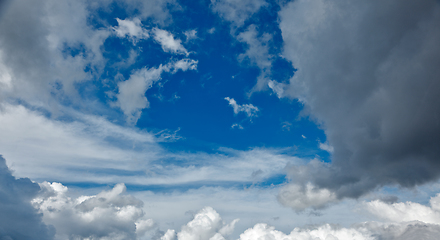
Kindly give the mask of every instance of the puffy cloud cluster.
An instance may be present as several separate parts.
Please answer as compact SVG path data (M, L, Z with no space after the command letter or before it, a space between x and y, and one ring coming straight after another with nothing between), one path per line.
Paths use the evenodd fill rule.
M431 197L430 202L430 206L426 206L418 203L407 201L409 202L399 202L390 204L379 200L375 200L370 202L365 203L365 206L368 211L374 215L388 221L397 222L420 221L427 223L436 224L440 224L440 194L438 194L434 197Z
M233 232L234 226L238 219L233 220L230 224L225 224L218 213L214 209L210 207L206 207L201 210L195 215L193 220L189 222L184 226L183 225L181 231L176 234L174 230L169 230L162 236L161 240L173 240L177 238L179 240L196 240L200 239L213 240L223 240Z
M0 154L0 239L38 239L47 240L52 239L55 231L51 226L48 226L42 222L42 216L32 206L30 201L37 195L40 189L38 185L27 178L22 178L16 179L11 173L7 166L4 158Z
M143 202L129 195L124 195L126 188L124 184L119 184L109 191L105 191L93 196L82 196L75 198L68 197L68 188L59 183L52 183L44 182L40 184L42 190L37 198L32 200L33 205L43 214L43 219L45 223L50 224L56 228L56 239L136 239L141 237L148 231L154 227L154 222L150 219L145 219L143 209Z
M328 1L312 1L301 0L291 2L282 8L279 14L284 46L283 56L292 62L294 67L298 70L288 84L270 83L270 87L280 96L295 98L304 103L304 113L312 117L325 131L329 146L333 146L332 166L306 170L315 174L303 175L302 183L312 182L316 187L334 192L338 198L356 198L380 186L388 184L399 184L405 187L411 187L440 178L439 151L440 139L439 109L440 103L440 71L438 67L440 60L440 6L436 0L429 0L416 2L399 0L356 2L344 0ZM328 151L332 148L320 146Z

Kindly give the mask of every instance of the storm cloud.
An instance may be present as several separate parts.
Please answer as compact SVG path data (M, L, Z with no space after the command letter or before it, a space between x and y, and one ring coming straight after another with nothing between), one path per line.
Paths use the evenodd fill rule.
M284 96L297 99L304 104L304 115L313 119L324 129L328 142L334 149L331 165L313 163L302 168L294 167L289 170L292 182L302 182L304 187L309 182L317 186L335 192L339 198L349 197L356 198L380 186L397 184L406 187L411 187L433 181L440 177L440 30L440 6L438 1L431 0L419 1L349 1L345 0L329 1L308 1L300 0L291 2L280 11L280 25L284 42L284 55L298 70L288 83L282 83Z
M0 239L40 239L44 240L48 239L52 239L55 232L55 228L46 226L42 221L42 215L38 213L36 209L31 204L31 200L39 193L40 189L38 184L34 183L28 178L22 178L16 179L11 173L7 166L4 158L0 154L0 213Z

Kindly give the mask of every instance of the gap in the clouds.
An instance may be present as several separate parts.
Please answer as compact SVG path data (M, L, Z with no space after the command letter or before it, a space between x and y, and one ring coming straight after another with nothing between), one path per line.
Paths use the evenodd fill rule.
M125 183L127 191L136 192L149 191L155 193L162 193L185 192L199 189L208 187L211 188L215 188L234 189L238 190L259 189L264 189L273 188L281 185L286 182L286 175L278 175L261 182L236 182L232 181L228 182L223 181L219 182L213 181L206 181L194 182L179 184L153 184L149 185L135 184ZM90 189L110 189L114 187L117 183L112 184L108 184L92 182L62 182L63 185L69 188Z
M319 142L326 142L325 133L307 118L298 119L298 115L302 109L302 105L295 100L279 99L268 91L254 93L249 99L248 94L256 83L261 70L245 61L241 62L236 58L246 51L247 45L239 42L231 33L230 26L210 10L210 1L179 1L183 10L173 12L172 24L160 27L171 32L176 39L182 40L182 44L191 53L188 57L198 61L197 70L162 74L162 79L144 94L150 103L150 108L144 109L136 126L142 130L157 132L163 130L176 131L182 139L175 141L160 143L169 151L218 153L219 146L241 150L248 150L256 147L269 148L291 148L296 149L294 154L306 158L319 158L329 162L330 154L318 148ZM121 110L111 105L116 101L117 86L118 82L127 80L134 71L144 68L150 68L186 57L165 52L160 45L151 38L134 42L127 38L121 38L111 35L106 39L102 48L106 63L101 75L89 81L85 81L75 84L80 96L99 105L110 105L106 113L111 121L124 125L123 114ZM269 52L273 57L273 64L270 77L279 82L287 82L293 75L295 71L291 63L281 57L282 47L282 39L278 24L277 14L279 7L275 1L269 1L268 8L263 8L247 21L238 31L246 30L251 23L257 26L259 36L266 33L271 34L272 38L269 43ZM131 17L118 4L112 3L104 9L100 9L87 21L96 29L117 26L116 18L125 19ZM234 114L225 97L234 98L238 104L251 104L259 108L258 117L249 118L243 113ZM65 46L65 54L72 56L85 53L80 46ZM143 27L149 29L158 25L151 19L142 19ZM184 33L188 30L197 30L197 39L187 39ZM137 55L136 60L130 64L123 65L133 52ZM235 123L244 129L232 128ZM64 103L69 106L68 98Z

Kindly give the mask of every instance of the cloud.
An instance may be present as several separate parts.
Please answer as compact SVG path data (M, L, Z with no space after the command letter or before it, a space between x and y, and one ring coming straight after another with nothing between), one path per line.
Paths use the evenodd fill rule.
M63 117L71 120L66 122L48 118L38 111L33 111L22 106L2 104L0 108L0 131L3 136L0 140L0 152L7 158L15 173L20 177L27 176L36 181L41 181L50 179L65 182L87 182L114 183L126 181L119 181L118 171L135 173L143 165L138 159L149 162L156 158L161 149L156 143L156 137L151 133L117 125L104 118L73 112L67 112ZM117 174L110 178L106 174L113 174ZM99 174L100 170L104 171Z
M186 41L192 40L197 38L197 30L193 29L192 30L188 30L184 32L185 35L187 40Z
M241 1L227 0L211 0L211 7L213 12L217 13L221 17L230 22L232 22L232 27L237 28L235 27L240 27L244 24L246 20L259 10L262 7L267 5L266 1L262 0L245 0Z
M333 153L334 152L334 148L327 143L319 143L319 148L322 150L326 151L330 153Z
M143 202L129 195L124 194L126 188L124 184L117 184L113 189L101 192L96 195L88 196L80 196L76 198L72 198L68 196L68 188L59 183L54 182L52 183L44 182L40 184L42 190L38 197L32 200L33 205L43 214L44 222L52 225L57 229L56 239L74 239L78 238L85 239L136 239L143 236L146 232L154 227L154 222L150 219L146 219L142 210Z
M284 89L286 86L286 84L282 83L278 83L278 82L273 80L269 80L267 84L270 89L276 94L278 98L280 98L284 97Z
M116 18L117 22L118 22L118 26L113 28L117 35L117 36L122 38L127 37L131 39L133 43L134 45L138 39L146 39L150 36L149 35L147 30L142 28L142 26L141 22L139 18L134 18L131 20L127 19L123 20Z
M273 56L269 52L269 43L273 36L265 32L261 37L258 37L258 33L256 25L251 24L246 30L240 33L236 36L237 40L241 42L246 43L247 47L246 51L238 56L238 60L242 62L247 59L249 60L251 64L254 64L260 68L260 74L257 79L257 83L251 91L260 91L267 88L269 79L268 78L271 72L272 62Z
M338 198L350 197L357 198L380 186L391 184L398 184L404 187L410 187L436 180L440 177L439 152L440 138L439 112L440 100L440 71L437 64L440 60L440 28L440 6L437 1L414 2L410 1L371 1L367 2L335 1L300 1L289 2L279 13L284 49L283 56L292 62L297 71L288 85L284 86L283 96L299 99L304 105L304 113L310 115L325 131L329 145L334 147L331 166L314 170L314 174L307 177L316 187L335 192Z
M251 104L241 104L243 105L237 104L237 103L233 98L225 97L225 101L226 99L228 101L230 106L233 108L234 114L237 114L241 112L245 113L249 118L256 117L258 116L259 109L253 105Z
M227 224L222 220L220 216L212 207L206 207L201 210L195 215L193 220L189 222L184 226L182 226L181 231L176 234L174 230L168 230L164 236L160 239L175 239L176 235L178 240L191 240L204 239L221 240L230 235L234 229L234 226L238 219L233 220L231 223Z
M31 206L31 201L38 193L40 189L38 185L27 178L20 178L18 179L13 176L7 166L4 158L0 154L0 235L0 239L53 239L55 231L51 226L49 227L42 222L42 216Z
M181 41L180 39L175 39L172 33L168 32L168 31L156 28L153 28L152 31L154 34L154 39L161 45L163 50L166 52L170 52L176 54L182 54L187 55L189 54L187 50L182 46Z
M379 200L375 200L370 202L364 203L366 209L372 214L384 220L394 222L400 222L419 221L427 223L436 224L440 224L440 194L438 194L434 197L429 200L430 206L426 206L421 204L409 201L407 202L387 203Z
M191 70L196 70L198 61L190 59L181 59L181 60L157 67L158 68L147 68L145 67L132 73L127 81L118 82L118 93L116 94L117 102L115 103L124 113L127 118L127 122L130 124L136 124L136 123L140 117L142 109L149 107L149 102L144 93L153 86L153 84L161 80L161 74L164 72L170 72L174 73L180 70L184 71Z
M281 188L278 198L279 202L285 206L290 207L297 211L302 211L307 208L312 207L315 209L320 209L325 207L329 204L337 200L336 195L332 192L326 189L318 188L309 183L304 186L297 184L289 184Z
M356 223L350 227L343 227L332 224L311 225L304 227L296 227L288 234L278 230L266 223L257 223L251 228L244 229L237 240L271 239L276 240L358 240L389 240L400 239L404 240L417 239L435 240L440 232L440 225L427 223L416 221L397 223L370 222ZM221 222L221 218L215 210L209 207L205 207L195 215L194 219L183 226L181 232L177 233L173 230L169 230L162 236L161 240L170 240L177 239L181 240L198 239L227 239L227 235L221 230L227 228L229 233L233 230L236 220L232 221L228 226Z

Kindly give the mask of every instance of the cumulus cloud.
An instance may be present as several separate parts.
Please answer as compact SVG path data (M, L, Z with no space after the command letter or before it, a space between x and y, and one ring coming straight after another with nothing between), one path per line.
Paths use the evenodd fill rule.
M237 114L241 112L245 113L247 116L248 117L250 118L258 116L259 109L253 105L251 104L241 104L243 105L237 104L237 103L233 98L225 97L225 101L226 99L228 101L230 106L233 108L234 114Z
M299 99L305 106L304 113L313 117L325 131L329 145L334 147L331 166L314 170L315 174L303 177L308 179L317 187L335 192L338 198L349 197L356 198L380 186L388 184L399 184L405 187L410 187L432 181L440 177L439 152L440 138L439 112L440 100L440 71L438 67L440 60L440 28L440 6L437 1L429 0L421 2L407 1L381 1L355 2L342 0L334 1L300 1L291 2L282 8L279 14L284 46L283 56L292 62L297 71L288 85L283 86L283 96Z
M32 200L32 204L42 213L44 222L53 225L56 229L56 239L136 239L143 236L146 232L154 227L154 222L150 219L146 219L142 210L143 202L129 195L124 194L126 188L124 184L117 184L113 189L90 196L80 196L76 198L69 197L68 192L68 188L59 183L54 182L52 183L44 182L40 184L42 190L37 198Z
M170 72L174 73L180 70L184 71L191 70L195 70L197 67L197 61L190 59L181 59L181 60L157 67L158 68L147 68L145 67L131 74L128 80L124 81L118 83L118 92L116 95L117 100L116 104L124 113L127 118L127 122L134 125L140 117L142 109L149 107L149 102L145 95L145 92L152 87L154 83L161 80L161 74L164 72Z
M188 55L188 52L183 46L180 39L175 39L172 33L168 32L168 31L157 28L153 28L152 31L154 34L154 39L161 45L163 50L166 52L170 52L176 54L181 54Z
M350 227L343 227L333 224L311 225L303 227L296 227L287 234L266 223L256 223L253 227L245 229L239 236L238 240L272 239L275 240L380 240L393 240L397 239L408 240L417 239L432 240L437 239L440 232L440 225L418 221L391 223L371 222L356 223ZM213 240L220 239L228 239L228 235L233 231L236 220L227 225L222 221L218 213L210 207L206 207L195 215L194 219L183 226L180 232L176 233L176 231L169 229L161 238L161 240L168 240L209 239Z
M434 197L429 200L430 206L426 206L421 204L409 201L407 202L387 203L379 200L375 200L370 202L365 203L365 206L368 211L374 215L386 221L399 222L419 221L427 223L440 224L440 194L438 194Z
M165 235L160 239L167 240L176 239L183 240L212 239L210 240L223 240L231 234L238 219L233 220L231 223L227 224L223 221L219 214L211 207L206 207L201 210L195 215L193 220L189 222L184 226L182 226L181 231L176 234L174 230L168 230Z
M40 189L38 185L27 178L15 178L7 167L5 159L0 154L0 239L41 239L46 240L53 239L55 231L52 226L48 226L42 222L42 216L31 206L31 201L38 193Z
M147 30L143 28L141 22L139 18L134 18L131 20L127 19L123 20L116 18L117 22L118 22L118 26L113 28L117 35L117 36L122 38L126 37L130 38L133 42L134 45L138 39L146 39L150 36L149 35Z

